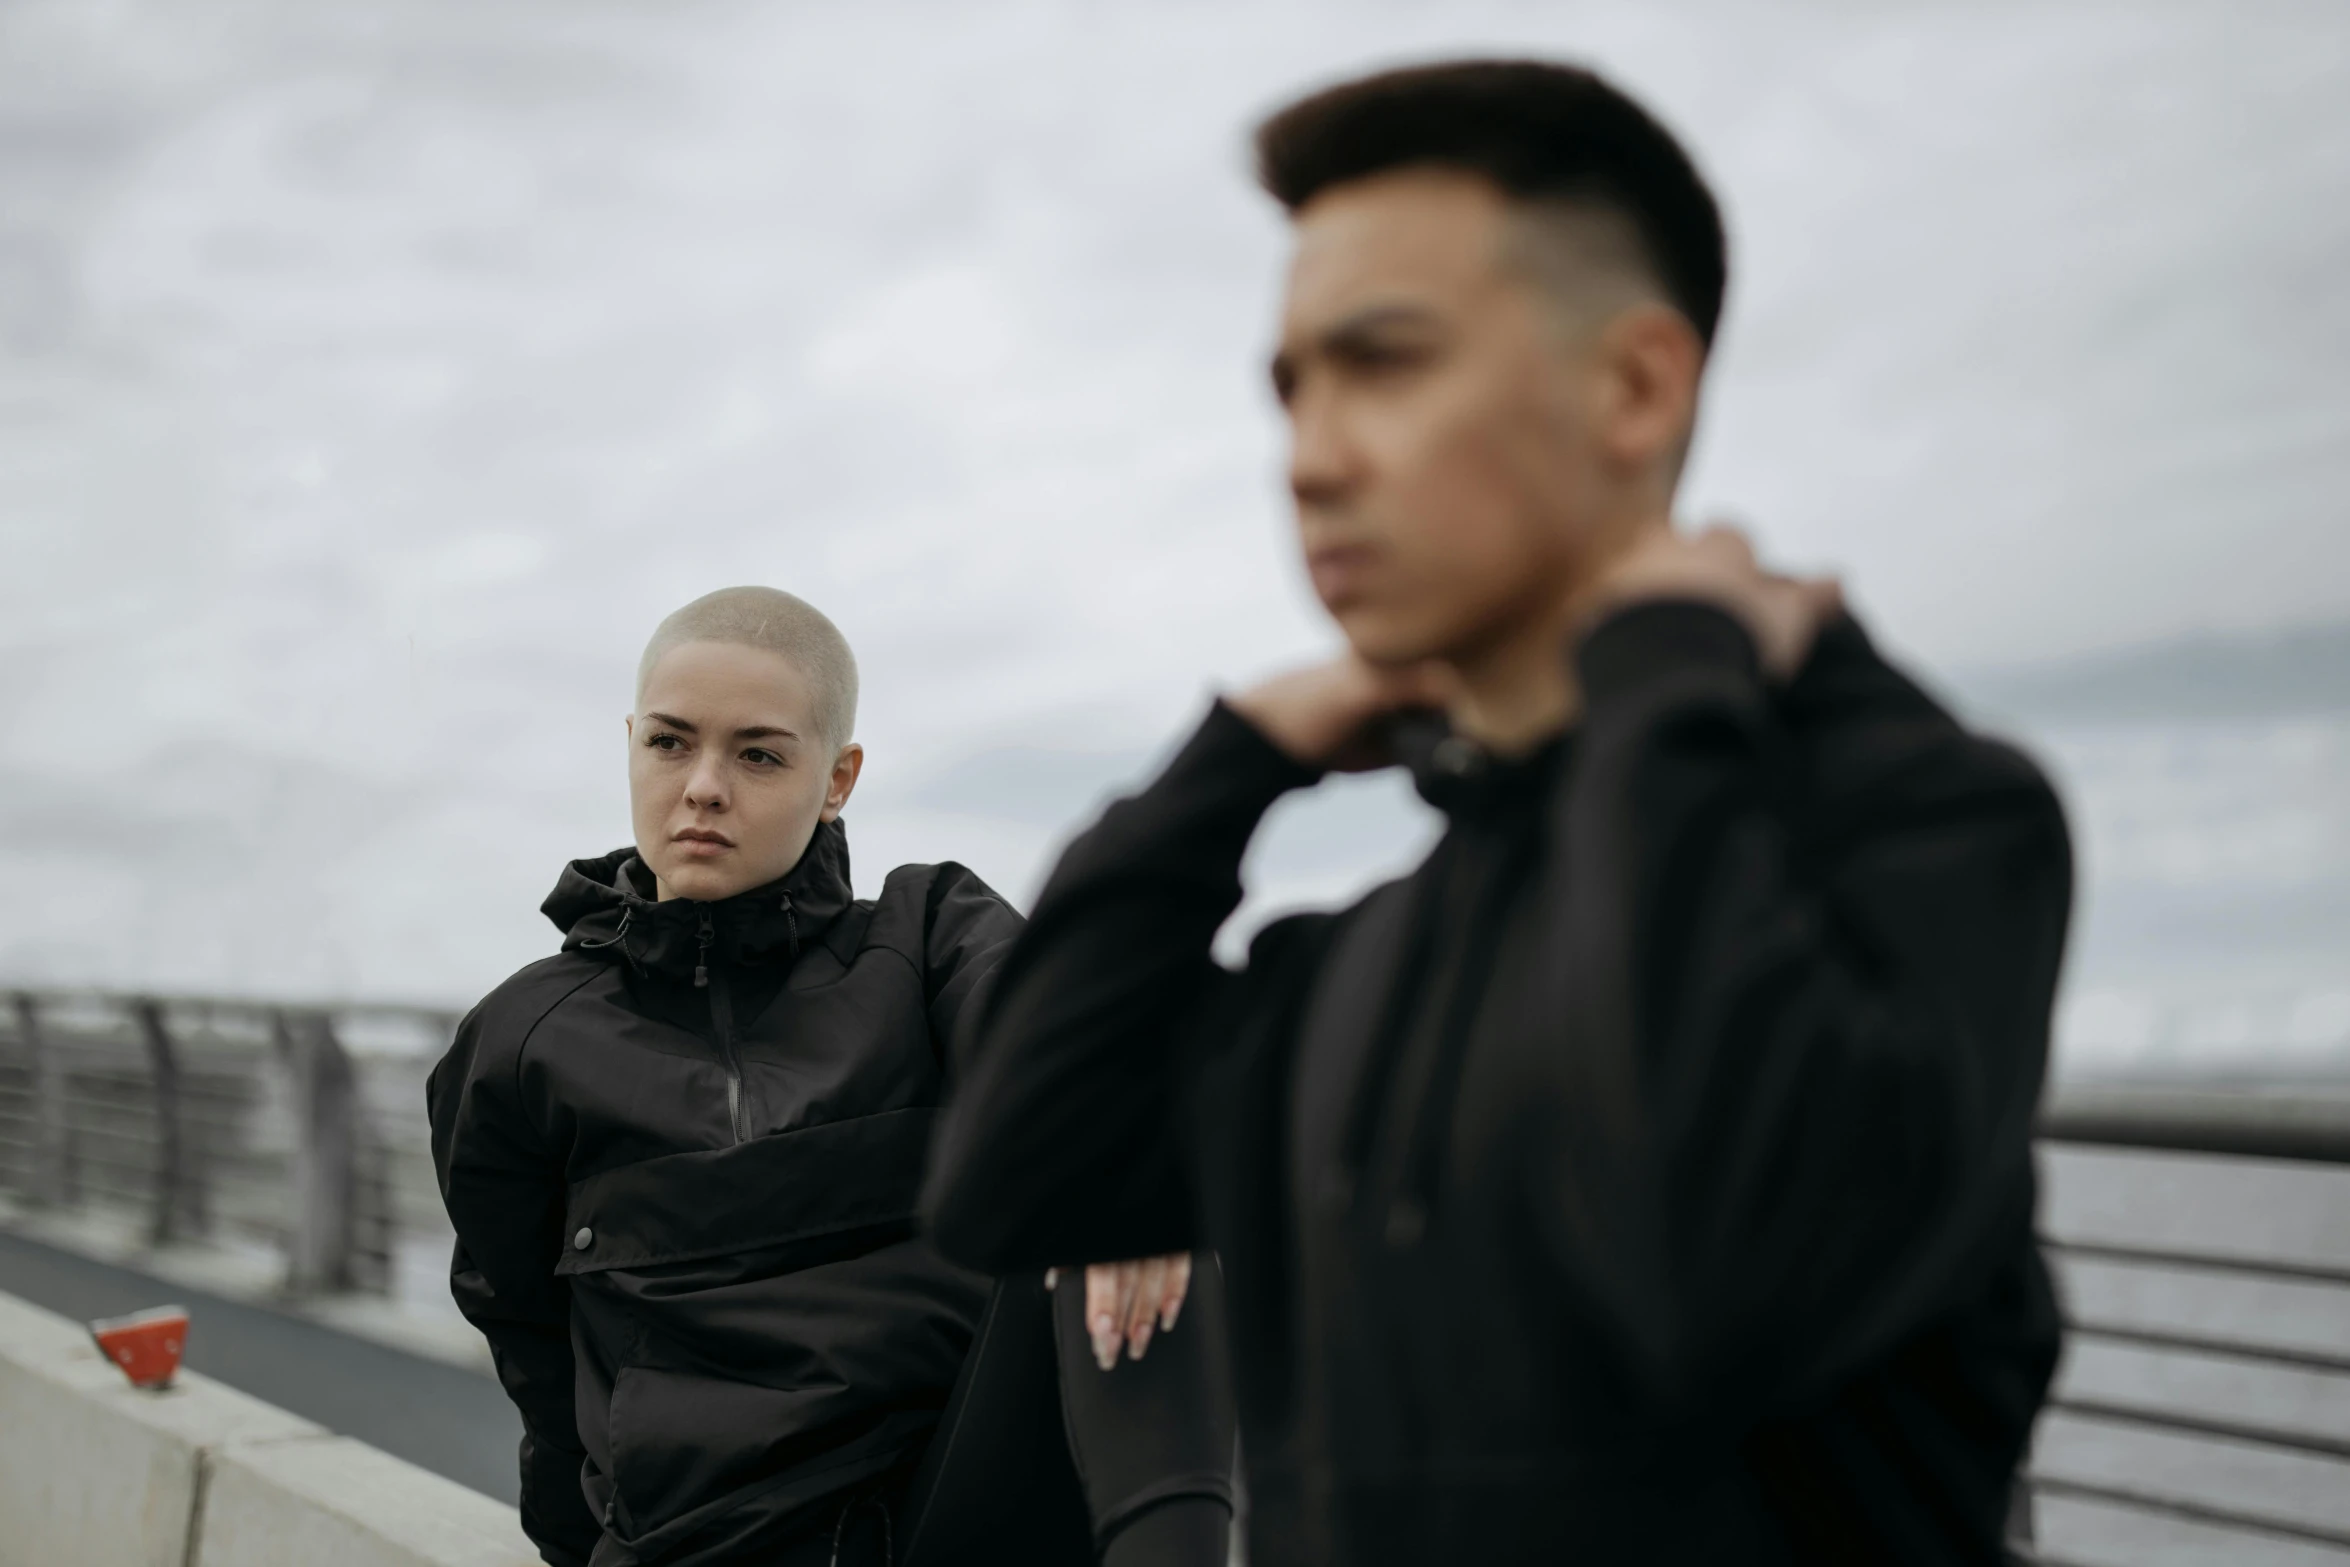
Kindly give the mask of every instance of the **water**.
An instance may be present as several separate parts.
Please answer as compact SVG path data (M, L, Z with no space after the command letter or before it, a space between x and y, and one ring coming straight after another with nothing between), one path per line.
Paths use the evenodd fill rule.
M2060 1068L2066 1072L2350 1077L2350 627L2333 625L2253 638L2175 640L2088 660L1980 675L1957 684L1991 725L2016 734L2052 774L2065 798L2075 837L2080 897L2058 1032Z

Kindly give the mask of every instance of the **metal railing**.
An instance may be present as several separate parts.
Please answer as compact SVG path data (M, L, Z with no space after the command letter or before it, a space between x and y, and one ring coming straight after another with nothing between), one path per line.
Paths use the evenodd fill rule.
M2040 1118L2039 1133L2044 1141L2076 1145L2156 1150L2202 1155L2255 1157L2350 1165L2350 1085L2324 1092L2123 1084L2067 1084L2054 1089Z
M2068 1361L2040 1433L2031 1480L2040 1515L2040 1567L2089 1567L2157 1560L2350 1562L2350 1222L2350 1094L2079 1084L2053 1095L2040 1127L2052 1179L2048 1243L2068 1307ZM2071 1518L2072 1528L2051 1530L2052 1515Z
M421 1080L455 1024L454 1014L417 1007L318 1008L219 999L19 990L0 993L0 1202L31 1218L106 1223L149 1249L202 1243L274 1256L286 1294L391 1291L402 1232L445 1233L430 1173Z

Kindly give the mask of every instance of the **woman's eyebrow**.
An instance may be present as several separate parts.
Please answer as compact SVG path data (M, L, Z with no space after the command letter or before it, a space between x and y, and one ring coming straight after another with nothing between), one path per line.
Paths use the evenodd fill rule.
M737 740L749 740L778 737L797 741L800 737L796 732L784 727L771 725L754 725L736 730L733 737Z
M660 724L690 734L699 732L697 726L687 720L668 714L656 711L648 711L644 716Z

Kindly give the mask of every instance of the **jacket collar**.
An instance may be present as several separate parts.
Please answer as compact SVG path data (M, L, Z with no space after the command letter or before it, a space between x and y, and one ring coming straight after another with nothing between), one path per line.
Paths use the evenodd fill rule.
M853 896L844 826L837 820L819 824L799 862L783 878L724 900L703 902L681 899L658 901L652 876L632 847L569 863L541 910L565 935L562 949L606 953L623 958L639 969L689 981L705 962L737 965L788 964L847 908Z
M1417 710L1399 718L1389 731L1394 754L1409 770L1418 794L1454 821L1482 819L1509 810L1540 795L1556 776L1571 746L1571 732L1556 735L1526 754L1499 756L1477 741L1454 732L1441 714Z

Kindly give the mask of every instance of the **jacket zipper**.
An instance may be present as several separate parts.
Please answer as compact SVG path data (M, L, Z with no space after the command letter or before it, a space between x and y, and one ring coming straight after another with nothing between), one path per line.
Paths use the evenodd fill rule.
M747 1140L742 1114L743 1082L741 1066L735 1043L731 993L722 976L713 984L708 957L716 935L711 914L702 911L697 935L698 957L693 984L710 991L712 1019L726 1076L726 1092L729 1127L733 1142L738 1145Z

